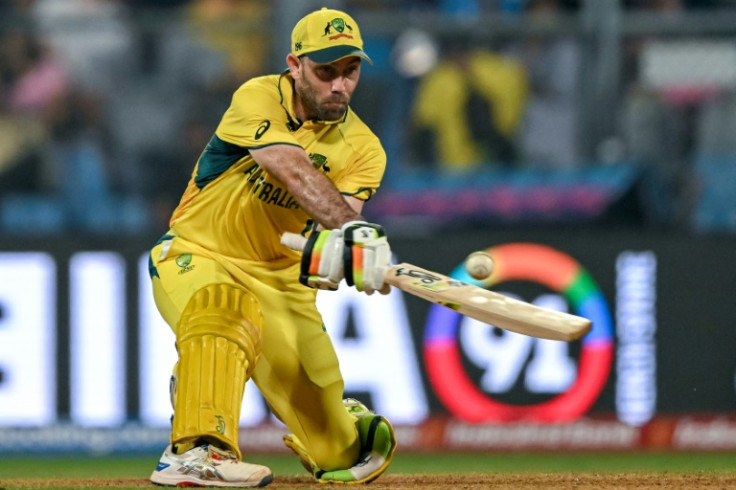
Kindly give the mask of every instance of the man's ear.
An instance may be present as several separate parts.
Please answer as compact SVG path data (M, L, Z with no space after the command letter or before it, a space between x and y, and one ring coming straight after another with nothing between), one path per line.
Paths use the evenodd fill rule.
M286 58L287 65L291 75L292 75L292 78L298 78L299 72L301 68L302 64L302 60L298 57L292 53L289 53Z

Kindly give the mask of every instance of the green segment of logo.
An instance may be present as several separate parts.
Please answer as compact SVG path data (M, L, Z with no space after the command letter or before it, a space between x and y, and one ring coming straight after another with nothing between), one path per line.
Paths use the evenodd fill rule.
M327 157L324 155L316 153L310 153L309 156L312 163L314 167L318 169L325 165L327 161Z
M336 18L331 21L331 23L332 27L340 33L344 31L345 27L345 23L343 19L341 18Z
M183 254L179 255L176 259L176 263L179 267L184 268L186 268L190 264L192 259L192 255L188 253L187 254Z

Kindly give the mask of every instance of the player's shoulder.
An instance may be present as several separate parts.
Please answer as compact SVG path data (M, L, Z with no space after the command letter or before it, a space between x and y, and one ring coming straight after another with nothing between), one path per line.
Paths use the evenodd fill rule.
M252 78L248 80L238 87L238 88L235 92L235 96L247 95L252 93L265 94L273 94L274 96L278 96L279 90L279 75L265 75Z
M378 142L378 138L369 126L350 108L349 108L345 118L340 127L341 131L346 139L357 139L370 141L374 140Z
M381 156L385 159L385 152L379 138L367 124L351 109L349 109L344 121L340 126L340 130L345 143L359 153Z

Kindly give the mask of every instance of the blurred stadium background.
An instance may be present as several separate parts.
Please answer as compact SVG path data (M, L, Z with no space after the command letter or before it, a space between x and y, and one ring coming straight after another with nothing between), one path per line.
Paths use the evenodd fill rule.
M150 298L145 252L163 232L197 158L237 86L251 76L283 70L291 27L302 14L325 5L348 10L359 23L375 65L365 67L352 107L382 139L390 160L384 186L366 208L368 217L386 225L397 258L465 279L459 262L472 250L490 249L503 273L493 288L530 301L591 317L596 327L583 341L567 345L503 333L395 291L385 298L363 297L348 290L320 295L320 305L342 361L347 391L394 421L403 451L617 451L644 450L736 452L736 308L736 9L736 2L668 0L346 0L342 1L162 0L3 0L0 7L0 455L156 453L167 443L169 422L168 379L175 354L172 334L159 318ZM280 453L282 428L273 420L254 386L248 385L242 420L244 449Z

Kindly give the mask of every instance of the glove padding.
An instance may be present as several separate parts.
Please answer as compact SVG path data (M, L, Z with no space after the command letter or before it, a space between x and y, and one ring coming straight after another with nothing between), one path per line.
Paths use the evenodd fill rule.
M370 295L376 290L386 295L390 290L390 286L383 281L385 270L390 266L391 252L383 228L379 225L356 221L345 223L340 229L319 231L310 236L303 250L300 278L300 283L314 288L336 290L340 281L344 277L349 285Z
M308 239L304 248L301 262L300 279L301 283L312 288L333 290L337 290L339 283L343 277L343 257L344 243L341 230L324 230L319 232L312 233Z
M346 248L343 253L345 277L347 284L356 287L359 291L363 291L370 295L375 291L385 294L390 293L390 286L384 282L384 274L390 265L391 251L384 230L380 225L357 221L352 221L342 226L341 230Z

